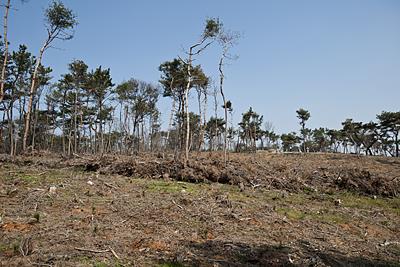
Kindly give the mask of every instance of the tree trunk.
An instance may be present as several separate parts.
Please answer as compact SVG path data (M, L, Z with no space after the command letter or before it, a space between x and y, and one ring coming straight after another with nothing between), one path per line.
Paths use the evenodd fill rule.
M33 125L32 142L32 148L34 151L36 144L36 131L38 119L38 114L40 102L40 95L39 93L37 101L34 106L34 111Z
M13 156L15 155L14 144L14 127L13 114L14 104L14 100L11 100L10 107L10 116L9 120L10 142L10 155ZM11 89L13 90L12 93L12 94L14 93L13 91L15 90Z
M184 110L186 113L186 131L185 148L185 152L184 167L186 167L189 159L189 148L190 128L190 119L188 105L188 98L189 92L191 85L191 81L192 77L191 70L192 59L193 51L192 53L193 47L191 47L189 51L189 57L188 61L187 68L188 79L184 95L185 104L185 108Z
M26 113L24 130L23 141L23 151L26 152L27 148L27 142L30 130L30 126L32 107L33 103L34 95L36 91L36 83L38 71L39 66L40 66L43 55L43 54L48 43L47 40L45 44L40 50L39 57L36 63L33 74L32 79L31 87L30 89L29 98L28 109Z
M205 134L205 130L204 128L206 127L207 121L207 93L205 90L204 94L203 111L203 126L201 135L201 139L203 142L203 148L204 146L204 142L205 144L204 138ZM201 117L200 120L202 119Z
M217 140L218 134L218 122L217 118L218 116L217 111L218 107L217 96L217 89L218 88L214 87L214 107L215 125L215 136L210 137L213 138L213 146L211 150L212 152L216 148L218 148Z
M224 153L224 162L225 168L227 165L227 136L228 124L227 120L228 116L228 112L227 109L225 96L223 90L223 86L224 76L222 66L223 68L223 61L224 57L223 55L220 59L219 65L220 79L220 92L223 100L224 112L225 127L224 128L224 143L223 147Z
M168 127L167 133L166 142L164 150L168 147L169 141L170 133L172 126L173 117L175 109L175 102L176 104L175 98L176 97L172 96L172 105L170 115Z
M7 33L8 21L8 17L10 6L10 0L8 0L6 5L5 7L6 9L4 17L4 34L3 38L4 42L4 59L1 74L0 94L0 103L3 101L4 97L4 91L6 76L6 70L8 59L8 44ZM1 148L2 138L0 138L0 146ZM1 128L0 131L2 130Z
M7 0L7 4L5 5L6 11L5 9L4 22L4 34L3 38L4 42L4 59L1 74L0 94L0 104L3 100L4 96L4 88L6 76L6 69L8 61L8 41L7 37L8 27L8 17L10 6L10 0Z
M306 153L306 141L305 128L305 124L303 121L302 125L303 137L303 153Z
M78 88L76 85L75 91L74 108L74 134L73 138L74 144L74 153L77 153L78 151L78 141L77 137L78 135L77 131L78 127L77 119L78 113L77 109L78 101Z
M201 88L199 88L197 94L198 92L198 100L199 118L199 124L200 124L198 140L198 145L197 149L200 153L202 145L203 141L203 129L204 125L202 123L202 119L203 113L202 115L201 98Z

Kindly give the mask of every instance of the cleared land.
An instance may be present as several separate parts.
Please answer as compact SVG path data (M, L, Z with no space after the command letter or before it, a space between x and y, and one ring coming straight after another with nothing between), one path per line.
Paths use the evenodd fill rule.
M328 154L301 155L297 154L231 154L229 167L224 170L220 155L194 154L188 168L183 171L169 156L116 157L63 159L53 155L24 156L13 160L3 155L0 164L0 266L400 266L400 160L391 158Z

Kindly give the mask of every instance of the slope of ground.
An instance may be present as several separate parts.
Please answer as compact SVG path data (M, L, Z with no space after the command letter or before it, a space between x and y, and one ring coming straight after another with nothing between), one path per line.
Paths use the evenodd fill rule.
M337 155L272 155L260 153L256 155L231 155L228 171L223 170L220 156L194 155L189 168L183 172L168 158L151 157L121 158L108 156L101 159L77 159L65 160L55 157L24 157L11 161L3 156L0 169L0 266L400 266L400 205L398 180L400 161L388 158L372 158ZM217 179L223 183L211 183Z

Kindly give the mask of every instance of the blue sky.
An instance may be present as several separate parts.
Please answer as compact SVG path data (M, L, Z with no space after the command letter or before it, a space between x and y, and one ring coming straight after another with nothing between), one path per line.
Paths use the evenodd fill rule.
M240 57L226 68L226 81L225 88L228 99L233 102L235 121L239 120L242 113L251 106L267 120L272 122L277 132L281 133L299 129L295 111L302 106L311 112L309 127L326 127L337 128L347 118L364 121L374 120L376 114L384 110L398 111L400 106L400 0L310 0L298 1L292 0L258 1L205 0L201 1L179 0L160 1L153 0L139 1L117 0L113 1L97 0L64 0L65 5L73 9L79 20L74 39L54 44L58 49L48 50L44 57L44 64L53 68L54 81L67 71L67 64L74 59L83 59L92 69L100 65L111 69L114 84L132 77L156 83L161 75L157 69L160 63L183 54L183 50L197 40L207 17L219 17L227 28L240 32L242 36L233 52ZM9 25L9 39L13 50L20 44L25 44L36 56L46 34L43 24L43 13L50 0L30 0L24 4L16 0L12 0L15 10L11 11ZM207 74L217 79L218 48L213 47L195 61L202 65ZM170 102L164 98L160 103L160 111L165 114L169 111Z

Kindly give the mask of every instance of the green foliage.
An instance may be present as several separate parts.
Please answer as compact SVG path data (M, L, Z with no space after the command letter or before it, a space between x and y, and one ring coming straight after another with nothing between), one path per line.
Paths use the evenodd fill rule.
M295 151L296 149L296 145L300 142L300 138L297 136L295 132L291 132L291 133L281 135L282 146L284 151Z
M212 38L217 36L220 31L222 27L222 23L219 20L219 18L210 18L206 20L205 30L204 28L203 37L206 38Z
M58 36L58 38L66 40L71 38L74 36L70 33L67 33L68 30L72 30L77 24L76 17L72 10L67 8L62 2L57 1L53 1L47 9L46 8L45 15L48 29L50 35L54 36Z
M296 111L297 115L297 119L298 117L300 120L301 130L300 132L302 136L303 145L302 146L303 152L306 152L307 150L307 144L306 146L307 141L307 137L310 135L311 131L310 129L306 129L305 126L306 121L310 118L310 112L302 108L300 108L300 109Z
M210 146L210 150L212 150L218 146L218 140L220 140L225 128L225 122L223 118L216 118L212 116L211 116L208 122L206 123L205 128L205 137L209 140Z
M119 85L117 87L115 91L117 95L118 100L129 108L133 114L135 121L139 121L143 120L144 116L148 115L154 112L156 108L156 103L158 99L159 93L158 88L149 83L148 83L134 79L130 79L130 80L123 82Z
M164 97L169 97L182 98L187 85L187 82L189 78L187 71L187 64L176 58L171 61L167 61L163 63L159 66L159 71L162 73L159 81L163 88L164 89L163 94ZM206 88L209 84L209 78L205 74L202 69L200 65L192 67L191 76L191 88Z
M391 154L397 156L395 157L400 157L399 149L400 141L399 137L400 129L400 112L391 112L383 111L381 114L377 115L377 120L378 118L380 124L379 127L381 131L381 141L383 146L389 150L394 146L394 150Z
M263 121L263 116L261 116L257 113L252 110L251 106L248 111L242 114L242 119L240 123L239 124L240 128L239 135L241 139L244 143L246 149L248 149L250 145L254 151L256 148L256 144L257 140L261 139L263 135L263 131L261 128Z
M302 108L300 108L300 109L296 111L297 115L297 116L300 120L300 124L303 126L307 120L311 117L310 114L310 112Z

